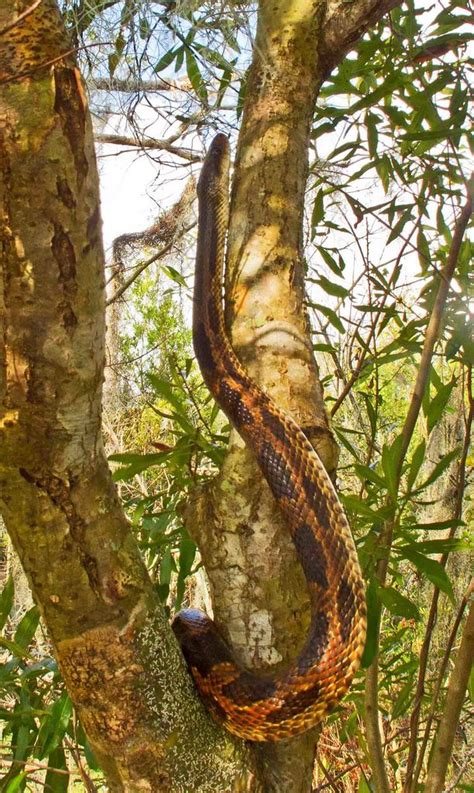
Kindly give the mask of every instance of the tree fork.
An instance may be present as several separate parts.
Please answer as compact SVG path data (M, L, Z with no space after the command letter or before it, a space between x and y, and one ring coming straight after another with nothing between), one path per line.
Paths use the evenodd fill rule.
M42 4L4 0L0 10L0 197L1 223L0 322L0 506L8 530L18 552L51 637L66 685L112 791L206 791L259 790L249 749L232 738L210 719L195 693L177 645L153 589L117 497L102 446L100 428L104 351L104 282L98 185L91 126L83 87L55 1L43 0Z

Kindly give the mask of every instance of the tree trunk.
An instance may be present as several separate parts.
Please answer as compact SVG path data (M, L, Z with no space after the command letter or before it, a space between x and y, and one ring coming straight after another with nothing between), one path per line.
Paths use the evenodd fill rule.
M2 101L0 120L0 194L2 254L0 276L0 508L51 637L63 677L112 791L221 791L257 789L249 769L249 751L211 721L194 692L178 648L150 582L119 503L103 451L100 432L101 392L104 361L104 283L98 186L91 128L82 83L74 62L65 52L70 48L54 1L45 0L39 5L5 0L0 8L0 78Z
M84 90L54 0L3 0L0 12L0 194L2 257L0 284L0 508L49 631L66 684L113 791L309 791L315 739L313 734L254 752L225 733L210 720L196 696L117 499L102 448L100 422L104 335L103 263L96 169ZM307 0L261 1L254 61L249 80L232 201L227 292L235 347L254 377L305 426L331 471L338 457L326 418L303 305L301 222L307 167L307 148L314 102L320 81L364 30L396 3L392 0L331 3L331 8ZM306 631L307 617L303 582L285 531L253 463L234 434L226 464L214 487L189 513L200 518L199 540L213 586L216 614L244 661L261 667L287 661Z
M253 59L248 78L233 181L226 269L226 313L234 348L252 377L300 424L317 449L328 470L334 473L339 453L329 426L304 303L302 224L308 165L308 147L315 102L322 80L343 55L357 28L359 34L390 6L378 3L334 4L329 11L324 4L308 0L284 2L261 0ZM211 583L215 617L244 665L275 671L296 655L308 630L309 604L304 579L288 532L255 460L234 431L226 459L217 480L197 495L187 514L187 526L197 539ZM279 745L257 747L266 790L302 793L310 791L317 730Z

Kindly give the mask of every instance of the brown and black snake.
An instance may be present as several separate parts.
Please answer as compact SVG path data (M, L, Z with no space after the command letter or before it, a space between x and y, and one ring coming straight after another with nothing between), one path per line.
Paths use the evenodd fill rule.
M218 134L212 142L204 163L198 185L199 213L193 320L193 343L204 380L215 399L257 458L258 463L285 518L307 581L312 611L309 633L301 653L286 671L272 676L259 674L239 666L210 618L195 609L185 609L176 616L173 626L200 694L210 709L233 734L254 741L274 741L288 738L312 727L334 707L346 692L358 668L365 640L366 626L364 589L356 552L349 526L331 481L319 457L299 427L252 381L239 362L229 342L224 323L222 286L228 216L229 144L226 135Z

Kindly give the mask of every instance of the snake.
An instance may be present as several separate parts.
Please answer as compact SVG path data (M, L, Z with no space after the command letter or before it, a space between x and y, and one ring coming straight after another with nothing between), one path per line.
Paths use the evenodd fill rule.
M249 741L265 742L285 740L310 729L335 708L347 691L359 667L366 637L366 608L363 581L354 542L348 522L330 477L317 453L299 426L251 379L234 352L225 325L223 302L223 278L229 210L230 145L226 134L218 133L208 149L198 183L198 232L193 307L193 346L204 381L215 400L253 453L288 526L308 586L311 608L311 618L307 636L299 655L283 672L268 674L245 668L237 660L212 619L197 609L185 608L176 615L172 626L199 693L210 712L231 733Z

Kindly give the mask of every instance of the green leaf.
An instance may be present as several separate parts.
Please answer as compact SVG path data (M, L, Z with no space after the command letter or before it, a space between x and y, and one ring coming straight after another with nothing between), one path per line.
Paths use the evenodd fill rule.
M385 154L383 156L375 160L375 167L378 175L380 179L385 192L388 193L390 183L393 173L390 160Z
M127 481L148 468L157 465L162 465L165 461L169 459L171 452L166 451L152 454L139 455L137 454L118 454L110 455L109 459L113 461L128 463L130 464L113 472L113 481Z
M449 383L441 385L438 389L436 394L429 404L426 409L427 424L428 434L430 434L438 422L447 405L456 382L457 381L453 378Z
M211 63L212 63L220 69L224 71L233 72L233 64L225 59L221 54L217 51L212 50L206 46L195 42L194 45L195 50L199 52L203 56Z
M189 48L186 48L186 68L187 74L193 88L200 100L207 104L208 100L208 96L206 86L201 74L197 61Z
M317 245L316 247L324 261L334 274L339 277L343 275L344 265L343 260L339 254L339 262L336 262L335 258L331 254L325 247L321 245Z
M390 508L382 507L377 510L370 507L366 502L361 500L358 496L350 495L340 494L341 499L345 508L349 511L355 514L372 519L373 523L379 524L387 518L390 512Z
M389 447L386 443L383 447L381 461L384 473L388 491L392 498L396 499L398 491L399 482L398 477L398 470L400 459L400 454L402 442L402 436L398 435Z
M473 665L470 672L468 683L468 692L471 702L474 703L474 665Z
M182 47L176 49L172 49L166 52L157 63L154 68L154 72L158 73L163 70L172 63L175 59L177 55L179 50L182 50Z
M426 442L423 440L416 448L413 453L407 477L407 490L409 493L418 475L420 469L425 457L426 446Z
M181 607L182 599L184 595L186 580L190 573L196 554L196 544L189 538L183 538L180 544L180 549L178 565L178 571L177 594L175 608L177 611Z
M404 527L406 531L416 531L420 532L431 531L443 531L451 528L460 527L465 525L463 521L459 520L450 520L446 521L441 521L430 523L425 523L411 524Z
M401 79L399 74L393 74L386 79L380 86L373 91L369 93L350 107L346 112L348 114L352 114L366 108L373 107L382 99L388 95L392 94L395 89L399 89Z
M405 714L411 702L413 694L413 681L411 676L400 691L395 701L392 711L392 719L396 719Z
M0 630L2 630L6 623L13 606L14 596L14 584L12 576L10 575L4 587L0 596Z
M185 279L180 272L173 267L169 265L162 265L161 269L169 278L180 286L187 288L187 283Z
M411 221L413 214L413 207L410 207L404 211L399 219L393 228L388 238L386 243L387 245L391 242L399 237L405 226L407 222Z
M431 258L430 247L427 239L421 227L418 229L417 240L417 250L421 269L424 274L427 270L431 262Z
M424 482L417 488L416 492L419 492L427 487L437 480L449 466L453 460L457 458L460 452L460 448L458 447L445 455L435 467L432 472Z
M333 326L337 329L340 334L345 334L344 326L335 311L326 306L319 304L312 304L313 309L314 308L326 317Z
M152 373L148 373L147 378L153 387L156 394L164 398L175 410L179 412L183 410L183 405L180 396L177 395L175 385L164 379Z
M417 569L423 574L454 602L454 596L451 582L444 568L439 562L428 557L414 550L409 546L397 546L394 550L404 558L412 562Z
M380 117L374 114L369 111L366 115L365 121L367 128L367 135L368 141L369 155L371 159L375 159L377 155L378 136L377 125L380 121Z
M5 793L14 793L19 790L24 780L28 773L28 771L24 770L17 774L14 778L10 780L5 790Z
M384 606L393 614L418 621L421 618L419 612L416 606L407 598L395 589L392 587L379 587L379 596Z
M385 480L375 471L371 468L367 466L360 464L356 463L354 466L355 471L361 480L367 480L378 486L380 488L384 490L387 488Z
M38 606L33 606L24 616L20 622L15 633L14 640L16 644L24 650L26 650L33 638L38 626L40 617Z
M425 554L442 554L454 552L468 552L473 550L473 541L465 540L458 538L442 538L438 539L422 541L417 541L413 543L407 543L404 547L410 547L419 552Z
M33 657L23 648L15 642L11 640L8 640L0 636L0 647L2 646L9 650L15 657L20 658L26 657L31 658Z
M42 724L39 734L37 748L35 755L40 759L46 757L58 747L62 741L65 733L69 724L72 712L72 703L66 691L65 690L52 706L49 715L46 716Z
M373 793L372 789L367 782L365 776L361 773L359 780L358 786L357 793Z
M44 787L45 791L52 791L52 793L67 793L70 779L67 767L64 750L62 747L58 747L50 753L48 763L48 768L45 780ZM58 773L60 771L67 773Z
M321 188L318 192L315 198L313 207L311 223L313 229L317 227L319 223L323 220L324 216L324 190Z
M346 298L350 293L348 289L339 284L337 284L323 276L318 277L315 281L327 294L338 297L342 298Z

